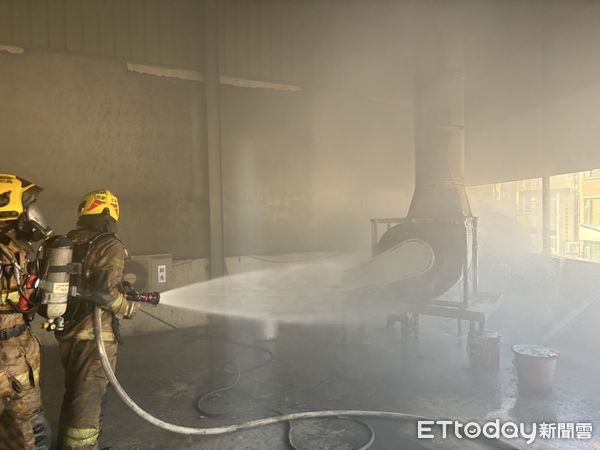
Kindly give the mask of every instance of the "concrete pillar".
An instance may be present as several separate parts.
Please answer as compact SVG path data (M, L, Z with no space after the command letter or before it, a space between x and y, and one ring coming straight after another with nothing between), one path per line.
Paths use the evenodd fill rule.
M550 177L546 175L542 177L542 250L544 254L549 255L550 253Z
M223 276L225 272L224 245L223 216L222 173L221 138L220 103L219 43L218 18L218 0L204 0L205 66L205 98L208 159L209 204L210 226L210 278Z

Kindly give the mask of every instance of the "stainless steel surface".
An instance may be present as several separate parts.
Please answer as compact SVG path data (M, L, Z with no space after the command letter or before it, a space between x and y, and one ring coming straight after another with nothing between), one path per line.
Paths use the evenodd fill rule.
M473 217L452 217L446 218L434 217L408 217L404 219L393 219L399 221L378 240L373 250L375 257L407 240L418 239L428 243L433 250L435 261L432 267L428 271L410 279L401 279L389 284L389 289L395 293L399 299L407 301L428 301L441 295L457 284L470 269L473 252ZM466 302L470 291L465 288L462 300ZM379 219L373 224L384 223L394 223L390 220L384 221ZM379 236L376 229L372 240ZM464 281L467 286L469 281L467 276ZM473 274L474 280L477 275Z
M426 273L390 284L391 288L404 300L427 301L443 294L463 279L463 306L468 306L470 291L470 264L477 247L473 243L475 226L464 183L464 77L461 68L464 63L454 56L453 50L441 44L447 30L438 30L440 40L432 39L429 43L431 51L444 57L431 66L423 67L417 78L414 106L415 116L415 189L407 217L389 229L391 221L374 223L373 228L379 223L388 223L388 231L379 240L376 228L372 238L375 256L409 239L421 239L432 247L435 257L435 264ZM450 36L450 41L455 42L457 36Z

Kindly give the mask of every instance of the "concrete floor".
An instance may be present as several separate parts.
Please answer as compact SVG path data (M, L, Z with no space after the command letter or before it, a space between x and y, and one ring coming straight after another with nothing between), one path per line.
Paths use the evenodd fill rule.
M206 391L232 381L236 377L223 373L223 361L234 361L243 370L259 365L270 357L266 352L232 343L226 340L225 327L199 328L128 337L119 354L118 375L127 391L145 408L165 420L188 426L206 426L233 423L283 412L338 408L390 410L423 415L438 419L456 418L465 420L491 418L531 421L582 421L600 423L598 367L582 365L578 358L561 357L554 391L545 398L519 396L508 342L503 344L501 370L496 374L473 373L469 368L465 350L465 337L456 337L456 322L437 318L422 318L419 343L401 342L398 333L388 334L384 330L385 316L373 317L360 326L349 327L306 325L284 326L277 341L260 344L277 355L276 360L256 370L243 374L235 388L204 401L203 408L216 416L203 419L196 408L197 399ZM185 437L166 432L147 424L136 416L111 391L105 411L102 445L122 449L287 449L287 426L279 425L218 437ZM293 425L294 444L303 449L357 449L369 439L366 429L355 423L338 421L311 421ZM416 423L368 420L377 435L372 449L493 448L485 444L453 440L428 442L416 440ZM44 395L49 418L56 425L62 392L62 370L55 347L45 347L43 371ZM533 448L600 449L600 437L596 429L593 441L537 441ZM238 332L235 341L247 344L257 343ZM524 449L526 444L512 441Z

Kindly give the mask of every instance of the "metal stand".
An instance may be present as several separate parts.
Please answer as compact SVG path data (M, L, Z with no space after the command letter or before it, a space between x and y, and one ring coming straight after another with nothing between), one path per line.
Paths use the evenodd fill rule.
M399 303L394 312L387 315L387 326L388 332L392 330L398 321L403 328L407 323L406 315L411 313L414 322L418 323L418 315L421 314L431 316L457 319L457 337L463 335L462 325L462 321L469 321L469 332L473 331L484 332L486 323L488 317L499 305L500 294L488 293L481 293L479 297L469 307L449 306L443 306L426 303L422 304L418 303ZM401 330L402 337L410 337L414 334L418 333L418 326L408 331Z

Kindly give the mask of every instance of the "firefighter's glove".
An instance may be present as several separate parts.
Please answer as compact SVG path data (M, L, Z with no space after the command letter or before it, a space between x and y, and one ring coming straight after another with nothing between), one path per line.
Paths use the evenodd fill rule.
M127 305L126 310L124 316L125 319L132 319L136 314L139 310L141 306L139 302L127 301Z
M121 289L119 290L125 294L129 293L134 291L132 284L128 281L124 280L121 284Z

